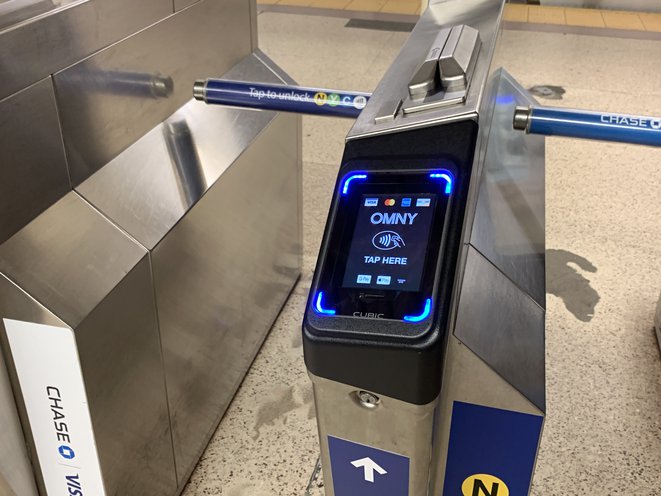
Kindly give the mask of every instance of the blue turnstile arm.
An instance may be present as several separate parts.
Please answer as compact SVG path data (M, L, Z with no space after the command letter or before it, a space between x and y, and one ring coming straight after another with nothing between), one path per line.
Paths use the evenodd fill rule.
M548 136L558 136L653 146L661 147L661 117L640 116L557 108L532 106L527 108L518 106L514 115L514 128L532 134L538 134Z
M326 89L225 80L220 79L208 79L197 81L194 86L194 97L209 104L214 104L317 115L356 118L367 103L371 95L367 93L342 91Z
M316 115L356 118L366 105L371 95L363 92L352 92L327 89L215 79L198 80L194 86L194 97L209 104L213 104ZM661 147L661 117L637 116L630 115L536 106L517 107L514 116L514 128L528 133L549 136L559 136L626 143Z

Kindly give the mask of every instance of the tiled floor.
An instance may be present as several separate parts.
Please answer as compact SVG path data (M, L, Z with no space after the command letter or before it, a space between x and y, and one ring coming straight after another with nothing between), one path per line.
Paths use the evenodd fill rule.
M661 284L661 149L555 138L547 140L547 383L548 413L532 493L536 496L610 495L651 496L661 495L661 358L654 335L653 318ZM343 145L352 121L315 117L303 117L305 257L303 277L286 306L193 475L184 495L263 496L302 496L318 455L312 393L303 363L300 333L301 318ZM553 105L661 115L661 42L524 31L506 31L502 37L506 54L502 64L527 87L552 84L565 90L561 101L544 101ZM302 84L371 91L407 37L406 33L345 27L346 19L271 13L259 15L260 47Z

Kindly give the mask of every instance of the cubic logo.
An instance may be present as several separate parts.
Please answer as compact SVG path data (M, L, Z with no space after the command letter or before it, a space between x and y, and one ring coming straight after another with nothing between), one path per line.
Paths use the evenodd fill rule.
M393 231L383 231L378 233L373 237L372 242L373 246L377 249L385 251L403 247L406 245L402 237L397 233Z
M61 445L58 449L59 452L62 457L68 460L75 458L75 453L71 447L65 445Z
M509 490L506 484L500 479L494 476L487 474L475 474L465 479L461 487L462 493L463 496L509 496Z

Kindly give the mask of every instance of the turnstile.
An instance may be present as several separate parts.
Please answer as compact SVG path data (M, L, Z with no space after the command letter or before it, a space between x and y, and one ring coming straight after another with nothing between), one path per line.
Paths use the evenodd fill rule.
M529 494L545 413L545 337L544 134L660 146L661 119L541 107L503 69L498 70L498 37L502 7L501 0L433 1L373 95L331 90L212 79L195 83L195 98L215 104L359 118L348 136L303 323L304 358L313 382L326 496L509 496Z
M491 72L503 3L499 0L433 2L369 101L348 136L303 325L305 359L314 386L326 496L411 496L432 495L499 496L528 494L545 414L544 365L545 267L544 256L544 146L542 137L511 132L514 107L533 104L528 95L503 70Z

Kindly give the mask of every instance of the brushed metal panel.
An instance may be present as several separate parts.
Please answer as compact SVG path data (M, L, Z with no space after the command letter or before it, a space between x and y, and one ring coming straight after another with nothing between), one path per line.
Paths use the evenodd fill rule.
M223 173L241 154L275 116L272 112L249 111L210 106L192 100L162 124L158 126L78 187L78 192L148 249L153 249L167 233L220 177Z
M175 12L185 8L201 0L173 0L173 4L174 10Z
M176 459L180 485L185 482L235 392L300 272L301 233L300 228L300 162L297 148L300 116L280 114L224 173L216 183L153 251L152 256Z
M46 79L0 102L0 153L2 165L0 170L0 244L5 241L70 190L70 186L51 77Z
M73 328L84 319L146 254L146 250L138 245L96 212L74 192L70 192L6 242L0 246L0 270L24 290Z
M249 5L245 0L203 0L55 75L55 81L65 144L72 182L75 187L189 100L193 81L214 74L222 74L241 58L250 52ZM221 51L209 47L222 47Z
M319 435L322 468L324 475L324 496L335 496L332 474L328 439L329 435L363 445L401 455L410 459L408 495L426 495L429 484L430 464L433 454L432 440L434 436L435 416L439 398L425 405L416 405L380 395L380 403L376 408L368 409L360 405L353 395L360 389L353 386L340 383L310 374L313 385ZM343 491L336 496L346 496Z
M529 106L534 102L527 92L516 83L506 71L502 70L495 74L493 81L498 90L493 96L493 111L491 119L481 124L488 134L482 165L478 196L472 227L470 243L527 293L544 309L545 303L545 160L544 137L512 132L512 116L517 105Z
M80 0L3 0L0 4L0 31L14 25L45 14L73 3Z
M469 245L468 249L461 293L459 299L454 335L523 395L541 411L545 411L545 339L544 332L545 314L543 309L531 298L523 292L477 251Z
M0 247L0 270L6 277L6 284L0 286L0 304L1 316L48 324L61 317L75 332L107 495L170 495L177 489L152 278L147 251L119 230L72 191Z
M208 105L192 100L75 189L79 193L147 248L152 249L218 179L275 117L276 113L234 109ZM251 53L224 75L229 78L270 82L282 82L276 71L277 65L268 66Z
M449 336L447 352L444 368L444 384L439 408L436 413L436 433L434 441L434 457L432 465L438 469L433 471L430 483L433 490L431 494L442 495L447 461L453 402L459 401L530 414L543 416L545 412L540 410L454 336Z
M260 66L266 68L275 75L278 81L273 81L277 83L281 82L288 85L297 85L298 83L287 73L283 70L263 52L257 48L251 55L261 63ZM251 79L249 75L247 79L245 77L241 80L248 81L253 80L266 82L270 80L266 75L255 79ZM234 77L234 74L231 74L231 77L238 80L241 77ZM230 75L226 76L229 80Z
M174 494L177 487L156 311L149 259L146 254L76 329L75 333L104 480L108 495L154 496Z
M251 43L251 50L254 51L258 49L258 28L257 15L258 17L257 0L248 0L250 7L250 21Z
M48 13L5 29L0 29L0 98L7 96L47 76L72 64L108 45L172 14L172 0L86 0L75 2L57 2L67 8L51 9Z

